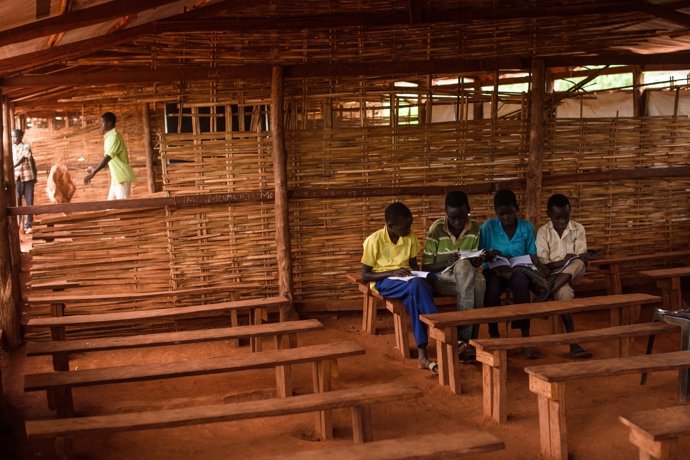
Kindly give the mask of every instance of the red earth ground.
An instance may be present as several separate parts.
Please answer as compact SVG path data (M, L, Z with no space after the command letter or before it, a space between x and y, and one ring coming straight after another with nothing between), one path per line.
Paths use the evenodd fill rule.
M490 432L505 442L507 448L501 452L473 456L479 458L518 459L539 459L539 434L536 396L530 392L523 366L566 361L567 346L543 348L540 360L528 361L519 353L510 354L508 384L508 422L503 425L488 421L482 416L481 365L463 365L461 371L463 395L454 396L427 371L418 369L415 360L399 361L395 354L390 315L379 313L380 336L365 336L359 333L360 316L350 315L321 317L327 330L303 335L299 341L303 345L354 339L367 349L365 355L341 360L333 389L402 380L414 383L424 392L418 400L376 405L373 410L375 439L381 440L426 433L479 428ZM330 441L315 440L312 414L174 428L76 437L75 446L80 458L105 459L186 459L257 458L294 451L349 445L352 441L349 412L342 410L334 413L335 439ZM645 387L639 385L639 374L567 383L567 420L569 451L573 459L612 459L637 458L637 451L628 441L627 431L617 418L620 414L677 404L678 372L652 373ZM79 416L163 409L275 397L274 373L269 369L227 374L81 388L74 390L75 408ZM14 435L2 438L0 458L51 459L55 457L51 440L26 441L22 433L22 420L52 418L44 393L23 393L23 374L51 371L50 358L26 358L21 348L3 356L4 384L14 422ZM83 369L141 363L156 363L248 352L248 347L233 348L225 342L94 353L72 356L72 369ZM311 386L310 367L302 364L293 370L297 394L309 392ZM603 312L576 316L576 323L581 328L605 327L609 318ZM679 348L678 333L657 338L654 351L671 351ZM598 359L611 356L610 343L587 344ZM535 321L533 328L537 334L546 327L546 321ZM679 452L690 451L690 439L684 439ZM643 352L647 340L637 339L637 353ZM649 319L650 310L642 313Z

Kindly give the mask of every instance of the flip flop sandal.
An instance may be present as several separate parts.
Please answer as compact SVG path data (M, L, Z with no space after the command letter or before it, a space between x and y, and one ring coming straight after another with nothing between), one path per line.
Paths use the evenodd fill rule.
M569 357L577 359L587 359L592 357L593 355L592 353L584 349L580 349L578 350L570 351L568 354Z
M420 362L419 364L419 368L422 369L426 369L430 370L433 375L438 375L438 363L434 361L429 361L428 365L425 366L425 365Z
M527 359L538 359L540 355L537 349L533 347L528 347L523 349L524 354Z

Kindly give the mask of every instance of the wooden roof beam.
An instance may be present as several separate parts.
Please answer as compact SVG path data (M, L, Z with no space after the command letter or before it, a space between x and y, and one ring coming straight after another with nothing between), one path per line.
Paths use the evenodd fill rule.
M269 30L296 30L316 28L355 27L376 27L415 24L454 23L464 23L481 20L505 20L509 19L551 17L598 14L619 14L639 11L645 6L639 1L615 1L582 5L567 5L552 7L526 8L460 8L441 10L423 10L418 0L408 0L407 11L384 13L366 13L279 17L255 17L200 19L187 15L178 19L167 19L156 21L160 32L252 31Z
M41 87L64 86L86 86L115 84L138 85L161 82L211 80L224 79L270 79L272 66L268 65L250 65L219 67L205 69L195 65L163 67L156 70L150 70L143 68L134 68L122 71L75 72L51 73L53 74L10 77L0 80L0 87ZM525 60L518 58L496 58L476 60L460 60L454 59L431 61L379 62L331 64L320 63L285 66L286 78L339 77L365 75L376 76L423 74L442 74L475 71L526 68Z
M148 10L174 2L179 0L138 0L133 2L112 1L92 7L37 21L0 32L0 46L4 46L46 36L105 22L114 19Z
M674 5L671 7L664 4L653 4L648 1L641 6L641 10L652 15L657 17L685 27L690 27L690 15L677 11L676 8L688 7L687 2L680 2L682 3L687 3L683 6Z

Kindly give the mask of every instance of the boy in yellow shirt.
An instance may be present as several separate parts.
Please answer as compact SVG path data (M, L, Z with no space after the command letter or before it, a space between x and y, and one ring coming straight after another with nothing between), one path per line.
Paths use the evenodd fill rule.
M371 288L383 296L394 299L400 299L408 312L410 317L419 354L420 368L430 369L435 374L438 369L438 364L428 359L426 349L428 343L427 326L419 320L419 314L437 313L430 285L422 278L416 277L406 280L389 279L392 277L407 277L411 275L411 270L418 270L416 256L422 248L411 230L413 219L410 209L401 203L394 203L385 208L385 227L371 234L363 243L362 270L362 280L371 282Z

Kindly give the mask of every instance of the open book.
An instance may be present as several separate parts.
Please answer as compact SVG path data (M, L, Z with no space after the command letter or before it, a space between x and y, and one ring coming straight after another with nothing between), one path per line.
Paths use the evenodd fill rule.
M406 282L416 277L425 278L432 274L430 272L422 271L413 271L415 270L411 271L412 275L411 276L399 277L388 277L388 279L393 280L397 280L406 281Z
M567 266L571 264L574 260L581 259L581 257L579 256L575 256L568 259L568 260L564 265L557 269L553 270L551 270L550 274L558 274L562 272Z
M461 260L463 260L480 257L486 250L481 249L476 251L460 251L457 253L459 257L458 260L451 265L445 268L441 273L447 273L451 271L455 265Z
M489 268L491 269L502 266L514 267L521 266L525 266L534 269L536 269L529 254L522 256L517 256L510 259L500 256L496 256L494 260L489 264Z

